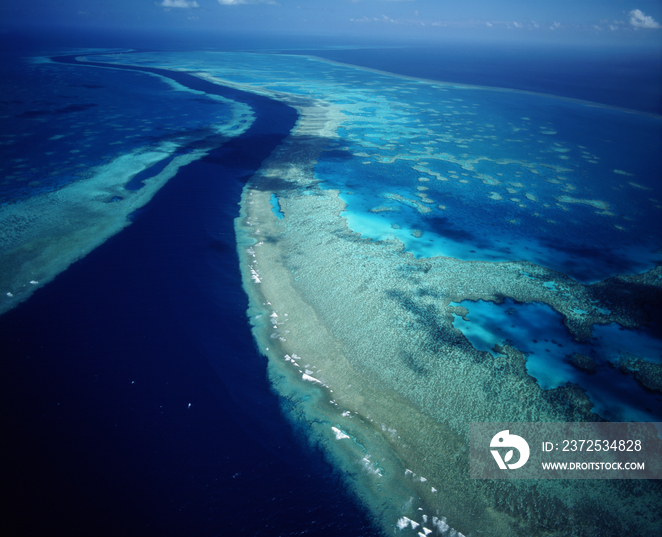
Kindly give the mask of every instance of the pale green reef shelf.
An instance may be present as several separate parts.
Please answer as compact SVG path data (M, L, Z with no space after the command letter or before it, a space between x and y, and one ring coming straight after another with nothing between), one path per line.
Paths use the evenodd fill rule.
M373 72L374 80L366 85L366 70L304 57L232 53L143 54L95 57L95 61L131 62L191 72L210 81L281 100L299 110L298 125L244 188L236 231L244 286L250 298L249 315L260 350L268 359L269 376L286 412L344 475L349 486L387 535L544 536L652 535L660 533L661 487L653 481L485 481L469 479L469 426L470 422L597 421L589 397L574 384L543 391L526 370L526 356L516 348L505 346L498 357L476 350L453 324L453 313L463 314L451 302L512 299L547 304L563 316L565 325L578 340L589 338L592 325L618 322L625 327L638 327L645 321L636 299L614 292L622 285L638 282L658 291L662 285L662 268L588 285L537 264L515 261L463 261L447 256L414 256L402 236L367 238L355 232L343 213L346 206L338 190L321 189L314 169L323 153L341 145L340 131L364 148L357 157L389 163L406 161L427 181L466 180L434 170L430 163L440 161L472 175L481 155L456 136L440 142L454 146L443 150L421 145L418 152L397 150L400 138L434 134L421 122L391 119L395 109L409 106L387 98L389 92L427 85L452 102L455 86ZM525 159L518 153L519 141L505 141L517 156L493 163L496 168L516 164L524 174L550 174L549 188L557 188L554 210L567 212L574 203L594 208L600 218L611 218L615 227L623 224L600 199L574 197L560 141L552 163ZM477 177L495 195L484 202L502 202L505 196L496 187L513 189L511 204L537 203L536 195L495 175ZM380 211L390 212L400 203L425 211L444 211L442 203L429 204L428 194L414 186L411 197L392 193ZM447 112L461 123L471 111L471 103L449 102ZM352 133L359 120L381 131L375 140ZM276 218L270 198L275 193L284 218ZM343 85L324 71L343 72L349 79ZM319 76L301 75L308 65L316 68ZM361 87L351 84L353 72L365 82ZM496 143L486 130L484 140L471 144ZM365 108L372 109L368 117L356 120ZM541 124L540 136L554 135ZM382 153L385 145L393 144L390 156Z

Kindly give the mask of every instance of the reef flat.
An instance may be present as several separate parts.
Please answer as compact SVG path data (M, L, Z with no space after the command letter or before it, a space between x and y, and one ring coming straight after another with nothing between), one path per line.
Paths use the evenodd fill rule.
M244 195L244 218L236 223L245 264L242 268L252 306L250 313L259 345L270 358L270 377L285 400L285 410L311 434L313 443L324 446L388 534L427 529L450 536L452 527L466 535L585 535L616 534L626 527L655 531L658 525L652 512L659 507L660 489L656 483L594 482L548 482L490 483L468 480L467 430L470 421L590 421L601 419L591 412L592 403L583 391L573 384L543 391L526 370L526 357L514 347L504 346L495 358L478 351L453 328L449 305L455 290L472 285L471 297L497 301L500 293L541 300L540 288L519 273L533 268L526 264L463 263L449 258L415 259L398 244L366 240L342 226L341 212L344 206L335 192L315 189L312 183L305 192L280 191L284 220L274 218L260 184L281 171L289 156L285 150L281 161L274 156ZM642 492L647 508L640 512L632 502L633 489ZM316 233L305 233L313 220ZM294 176L304 176L302 168Z
M0 252L3 262L0 272L0 287L5 291L0 299L0 314L29 297L31 293L51 280L75 261L83 257L130 223L130 214L146 204L166 181L174 175L179 167L204 155L204 152L193 152L187 155L176 157L157 175L147 180L145 188L132 192L124 187L135 175L164 158L164 153L151 151L136 155L120 156L112 163L97 171L92 178L67 186L55 192L47 193L0 207L0 224L3 234L0 244Z
M210 81L284 101L299 111L298 125L244 188L236 230L243 282L250 301L249 315L260 351L268 357L270 381L282 398L284 411L331 460L384 531L391 535L583 535L658 534L661 488L655 481L485 481L469 479L468 440L470 422L599 421L607 418L582 384L595 371L619 365L626 374L633 392L644 375L652 387L661 356L651 309L661 303L660 230L652 225L660 212L656 137L649 143L643 133L628 147L618 133L627 124L630 133L658 132L660 119L574 102L411 80L306 58L277 55L199 53L151 55L147 53L95 59L182 70ZM532 350L490 334L486 351L461 330L458 318L472 319L482 301L524 312L524 304L546 305L512 320L532 324L549 309L559 316L557 329L576 344L585 343L614 323L630 335L651 329L652 349L635 346L589 363L568 352L574 376L549 388L527 368ZM623 153L608 151L615 144L591 133L602 113ZM637 408L659 422L662 415L658 393L653 408ZM615 411L632 411L612 394Z

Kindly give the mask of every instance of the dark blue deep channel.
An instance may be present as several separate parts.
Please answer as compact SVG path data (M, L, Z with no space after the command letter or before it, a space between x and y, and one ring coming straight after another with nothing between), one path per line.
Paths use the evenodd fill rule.
M241 286L233 225L243 184L291 129L297 116L293 109L265 98L215 86L182 73L160 72L185 85L248 103L258 118L248 132L182 169L133 219L132 225L93 251L13 310L0 317L3 478L3 535L309 535L331 536L372 535L376 533L319 453L307 447L283 417L266 378L266 360L258 354L246 319L247 299Z

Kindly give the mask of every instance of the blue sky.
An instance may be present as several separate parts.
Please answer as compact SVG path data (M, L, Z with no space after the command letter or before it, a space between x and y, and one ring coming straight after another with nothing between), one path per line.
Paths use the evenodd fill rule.
M39 22L51 25L68 25L133 29L197 29L223 32L297 35L306 34L377 37L441 39L446 37L463 36L478 39L501 38L543 40L582 39L600 42L647 42L654 45L662 45L662 2L658 0L412 0L58 0L3 0L0 4L0 24L11 25Z

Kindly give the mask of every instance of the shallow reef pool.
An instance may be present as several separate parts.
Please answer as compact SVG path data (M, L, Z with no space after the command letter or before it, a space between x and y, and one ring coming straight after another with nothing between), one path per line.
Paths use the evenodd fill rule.
M645 330L625 330L616 323L593 326L592 337L586 342L577 342L563 324L561 316L547 305L535 303L518 304L506 299L502 304L480 301L474 303L466 301L450 305L466 309L462 316L456 313L454 324L467 338L476 349L489 352L494 356L501 353L500 346L508 344L526 353L526 370L545 391L573 382L584 389L594 404L594 412L612 421L662 421L662 405L660 398L640 384L625 369L619 370L620 363L626 364L634 351L644 360L657 364L662 362L660 340L653 337Z

